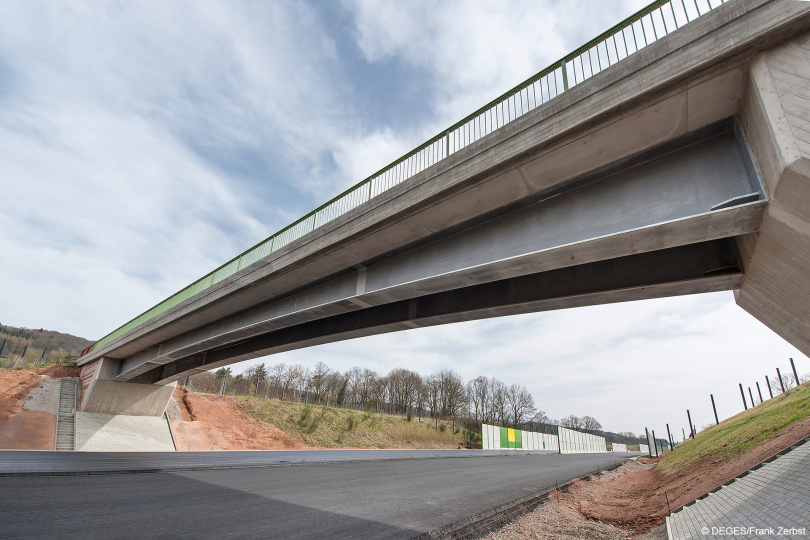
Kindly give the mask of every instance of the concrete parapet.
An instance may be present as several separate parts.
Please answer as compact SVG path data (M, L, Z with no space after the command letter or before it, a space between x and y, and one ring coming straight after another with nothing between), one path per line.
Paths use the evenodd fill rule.
M142 416L163 416L177 383L162 385L147 384L135 382L118 382L111 380L119 360L104 357L100 359L98 363L88 368L87 377L83 369L82 376L83 393L81 407L83 412L117 415Z

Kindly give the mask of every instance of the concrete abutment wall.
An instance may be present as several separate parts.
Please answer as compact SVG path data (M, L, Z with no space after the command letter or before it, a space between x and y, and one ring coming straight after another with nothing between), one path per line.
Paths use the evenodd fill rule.
M80 410L84 412L136 416L163 416L177 382L165 385L157 385L146 382L118 382L111 380L119 360L103 357L99 360L83 365L81 376L82 385Z
M737 239L737 246L743 263L745 274L742 286L735 294L737 304L805 354L810 356L810 227L810 32L805 32L754 57L750 63L739 114L741 125L750 143L761 174L769 203L760 231Z

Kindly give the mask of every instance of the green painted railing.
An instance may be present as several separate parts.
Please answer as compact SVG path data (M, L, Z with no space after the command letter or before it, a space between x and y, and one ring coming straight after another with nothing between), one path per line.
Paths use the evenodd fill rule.
M125 324L101 339L84 353L96 349L241 270L251 265L297 239L357 207L394 186L436 164L455 152L482 138L596 74L729 0L657 0L520 84L500 96L390 164L301 218Z

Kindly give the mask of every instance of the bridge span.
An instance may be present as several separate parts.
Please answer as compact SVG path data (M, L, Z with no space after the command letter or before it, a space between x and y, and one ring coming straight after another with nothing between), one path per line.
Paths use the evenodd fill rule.
M176 381L194 373L269 354L356 337L466 320L614 302L734 289L737 304L810 356L810 139L810 3L790 0L717 0L712 11L691 14L682 2L658 1L499 98L367 180L100 340L83 354L83 411L118 414L162 414Z

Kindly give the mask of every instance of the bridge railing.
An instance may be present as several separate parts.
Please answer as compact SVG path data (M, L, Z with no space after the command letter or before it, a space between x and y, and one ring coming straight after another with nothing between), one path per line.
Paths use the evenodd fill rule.
M447 129L329 201L112 332L84 351L84 355L171 308L322 226L441 161L450 155L493 132L679 28L730 0L657 0L649 5L485 105Z

